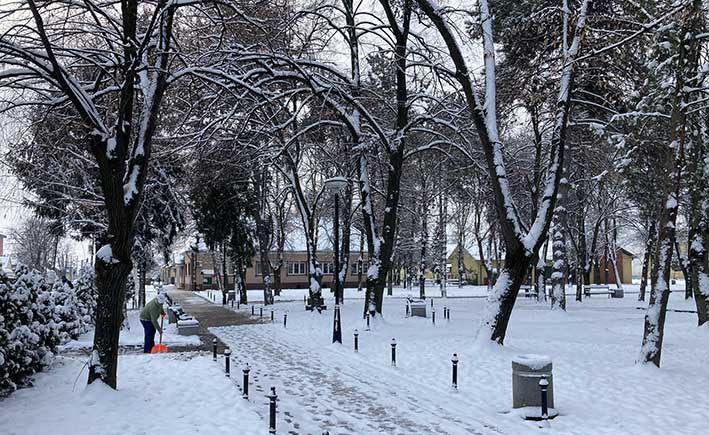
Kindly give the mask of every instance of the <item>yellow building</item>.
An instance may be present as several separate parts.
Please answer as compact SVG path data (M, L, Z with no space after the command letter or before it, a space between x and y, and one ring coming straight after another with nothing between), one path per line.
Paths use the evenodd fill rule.
M465 274L463 278L467 283L474 285L486 285L488 281L488 277L484 267L480 260L473 257L467 249L463 248L463 261ZM457 280L459 277L459 269L458 248L457 246L449 256L447 261L450 265L448 279L453 280Z

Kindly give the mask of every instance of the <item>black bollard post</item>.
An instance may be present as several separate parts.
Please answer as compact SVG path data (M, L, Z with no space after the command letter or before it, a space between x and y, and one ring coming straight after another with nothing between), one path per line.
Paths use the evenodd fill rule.
M435 326L435 309L432 309L432 322Z
M250 368L247 362L246 368L243 369L243 377L242 392L242 396L243 398L248 400L249 390L249 376Z
M459 359L457 353L454 353L451 362L452 360L452 387L455 389L459 388L458 387L458 365Z
M434 305L434 301L432 297L430 301L431 305L431 307L432 309Z
M237 310L240 310L240 299L237 299Z
M333 328L332 341L333 343L337 342L342 344L341 318L340 308L338 304L336 304L334 309Z
M366 331L370 331L370 315L368 312L366 315Z
M231 351L228 347L224 349L225 363L225 373L226 377L230 377L230 359Z
M269 434L276 434L276 404L277 396L276 392L275 387L271 387L271 394L267 396L269 399Z
M357 352L358 352L358 339L359 333L357 329L355 329L354 332L354 351Z
M262 318L263 316L263 307L260 307L259 318Z
M288 311L284 312L283 325L285 329L287 326L287 312Z
M231 299L231 308L234 308L234 299Z
M405 317L407 318L409 317L410 309L409 305L410 304L406 303Z
M255 316L255 308L252 304L251 315L251 316Z
M391 343L391 363L393 367L396 367L396 342L395 338L392 338Z
M217 361L217 340L215 337L212 341L213 347L213 361Z
M273 324L274 320L274 310L271 310L271 321Z
M542 421L548 420L548 403L547 392L549 383L546 376L542 376L540 380L539 379L539 384L541 392L541 417Z

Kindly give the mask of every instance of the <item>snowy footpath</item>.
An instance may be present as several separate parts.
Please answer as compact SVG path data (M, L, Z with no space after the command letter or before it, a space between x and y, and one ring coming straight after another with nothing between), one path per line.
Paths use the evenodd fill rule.
M19 390L0 402L0 435L141 435L146 434L193 435L235 434L244 435L265 434L268 426L256 413L253 404L242 399L238 387L224 375L220 365L213 362L211 356L194 353L154 355L122 355L119 361L118 392L98 382L86 387L87 372L83 367L84 361L68 357L58 357L50 371L37 375L34 387Z
M709 331L696 329L696 314L669 312L661 369L634 365L642 338L644 309L634 293L621 300L595 296L580 303L570 300L568 313L550 311L547 304L520 298L513 314L505 346L476 347L474 337L485 301L481 299L436 299L437 319L406 318L403 300L386 299L384 319L373 321L367 332L359 301L346 301L343 311L343 345L331 344L332 309L320 314L305 312L301 303L277 303L275 324L215 328L209 329L233 349L235 370L251 365L252 396L261 401L272 385L279 395L278 433L319 435L327 430L332 435L508 434L523 435L540 431L538 423L523 420L512 408L511 359L520 354L546 354L553 359L556 409L561 413L544 431L551 434L607 435L628 434L677 434L698 435L706 432L707 417L702 405L709 402L709 379L703 375L709 362ZM459 390L451 389L451 357L454 352L460 356ZM684 301L677 292L672 295L670 308L692 310L692 301ZM391 367L391 338L397 341L397 367ZM358 328L360 352L353 352L353 329ZM443 305L451 308L451 321L443 320ZM259 406L256 411L266 418L267 407ZM287 328L283 327L283 314L288 311Z
M142 351L144 340L144 331L139 319L140 314L139 310L131 310L127 312L128 320L128 326L121 330L119 342L120 346L132 348ZM169 324L166 316L164 323L164 327L163 342L169 346L173 345L178 346L198 346L202 343L197 335L184 336L178 334L176 324ZM94 331L93 329L76 339L59 347L60 352L82 349L87 350L93 347ZM157 343L160 335L156 333L155 339Z

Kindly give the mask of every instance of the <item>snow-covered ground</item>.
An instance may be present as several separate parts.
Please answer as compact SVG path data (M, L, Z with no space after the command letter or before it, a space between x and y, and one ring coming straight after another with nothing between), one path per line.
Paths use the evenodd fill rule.
M237 385L224 376L221 366L213 362L211 357L191 353L185 354L125 355L120 357L118 377L119 387L117 392L98 382L86 387L87 373L81 360L67 357L59 357L51 370L37 376L34 387L19 390L7 399L0 401L0 433L4 435L114 435L165 434L173 435L220 434L260 435L267 432L267 423L256 414L255 409L260 404L243 400Z
M698 330L695 314L669 311L661 369L635 365L642 337L644 305L632 293L622 300L596 296L577 304L571 297L567 313L549 310L547 304L520 297L513 313L504 347L475 345L475 333L486 300L478 297L435 299L436 325L428 318L405 318L405 290L397 289L393 298L385 298L384 317L372 319L370 332L361 316L362 304L353 288L342 309L344 345L332 344L332 299L325 293L329 309L321 315L304 311L301 299L275 304L275 323L211 329L233 349L232 379L224 378L222 356L217 363L198 352L150 355L124 355L120 356L117 393L100 384L86 387L85 361L74 357L59 357L51 370L37 375L34 388L21 389L0 403L0 433L11 435L74 434L266 434L268 405L265 396L273 385L278 392L278 433L293 435L319 435L327 430L332 435L454 435L487 434L525 435L541 430L536 422L524 421L512 408L511 361L516 355L539 354L551 356L554 366L554 398L559 415L542 431L552 434L576 435L665 434L699 435L707 432L704 404L709 403L709 379L704 374L709 363L709 329ZM250 401L244 401L240 396L241 370L248 363L252 369ZM681 282L670 298L670 309L694 310L693 301L684 301ZM460 360L459 389L451 389L451 354L458 353ZM469 288L456 296L478 296L486 293L485 287ZM391 338L397 341L397 367L391 367ZM353 352L353 329L358 328L360 352ZM443 306L451 309L451 320L443 320ZM288 314L287 328L283 327L283 315ZM626 291L636 291L638 286L626 286Z
M504 347L475 347L474 339L485 299L436 299L437 319L435 327L429 318L405 318L404 300L393 298L385 299L385 316L372 321L372 331L365 331L361 301L346 301L342 312L344 345L331 345L332 309L320 315L303 311L302 301L276 304L276 323L213 329L234 350L235 366L242 369L249 362L255 382L263 392L274 385L279 393L279 425L300 434L319 434L326 430L333 434L369 435L384 434L445 434L450 435L482 433L527 434L537 430L537 423L525 421L512 411L511 358L523 354L544 354L553 358L555 403L560 415L551 422L549 433L586 435L607 434L705 434L707 418L702 405L709 402L709 378L703 375L709 362L709 330L697 330L695 313L668 312L661 369L635 365L642 338L644 309L634 293L621 300L595 296L578 304L571 298L567 313L549 310L548 305L522 298L518 299ZM460 356L459 390L450 389L451 357L454 352ZM672 294L670 308L694 310L693 301L685 301L681 292ZM397 368L390 367L391 338L397 341ZM354 328L360 332L360 353L352 352ZM451 321L443 320L443 305L451 308ZM282 324L284 311L288 311L287 329ZM628 292L638 287L626 286ZM265 408L257 410L265 416Z
M487 287L483 286L473 286L467 285L460 288L456 286L448 285L447 290L447 295L452 298L465 297L470 297L485 298L487 295ZM308 289L283 289L280 295L275 297L275 302L287 302L302 301L308 294ZM391 296L384 296L388 298L403 299L408 297L419 298L419 291L418 286L413 289L408 289L401 287L394 287ZM222 299L218 290L206 290L204 291L198 291L194 293L212 302L221 304ZM345 299L363 300L365 296L365 290L360 291L356 288L345 288ZM247 300L257 304L263 302L263 290L247 290ZM427 283L426 288L427 296L440 297L441 293L438 286L433 283ZM324 298L335 299L329 289L324 289L323 294ZM165 286L167 290L171 286Z
M134 346L142 348L144 341L144 331L139 319L140 310L131 310L127 312L130 328L125 328L121 331L119 344L123 346ZM168 345L193 346L198 346L202 343L197 335L186 336L178 335L177 331L176 324L168 324L168 319L166 315L164 322L164 326L163 343ZM86 349L91 348L93 344L94 333L93 329L75 340L60 346L60 352L75 349ZM157 344L160 335L156 333L155 339Z

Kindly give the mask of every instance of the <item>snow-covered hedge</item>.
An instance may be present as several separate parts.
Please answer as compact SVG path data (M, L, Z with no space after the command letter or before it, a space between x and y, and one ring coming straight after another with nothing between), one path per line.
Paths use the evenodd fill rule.
M79 276L75 283L75 293L79 302L79 306L83 320L86 325L94 325L94 314L96 307L97 289L95 285L95 273L93 267L89 265L84 265L79 271Z
M76 338L86 330L80 303L74 291L70 286L59 283L52 288L39 273L20 266L17 271L15 280L11 279L0 270L0 396L6 395L21 387L29 384L34 373L40 371L50 363L59 344Z

